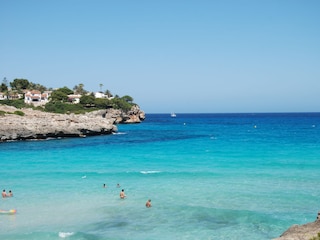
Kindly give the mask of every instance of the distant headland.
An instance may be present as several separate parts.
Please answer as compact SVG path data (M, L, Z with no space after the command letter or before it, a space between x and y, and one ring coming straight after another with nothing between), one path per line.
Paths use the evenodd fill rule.
M81 114L63 114L51 113L35 110L28 108L18 109L12 106L0 105L0 142L14 141L19 140L38 140L52 138L81 137L111 134L118 131L116 124L123 123L139 123L145 119L145 115L136 104L131 110L127 112L117 109L112 109L98 110Z
M109 90L94 92L89 92L85 90L83 84L76 85L72 90L66 87L55 89L49 89L39 84L35 84L25 79L16 79L8 85L5 78L0 86L0 142L20 140L36 140L52 138L73 137L83 137L96 135L109 134L116 132L117 128L116 124L141 123L145 118L145 114L137 104L133 103L133 98L127 95L120 97L117 95L113 96ZM102 83L99 87L102 88Z

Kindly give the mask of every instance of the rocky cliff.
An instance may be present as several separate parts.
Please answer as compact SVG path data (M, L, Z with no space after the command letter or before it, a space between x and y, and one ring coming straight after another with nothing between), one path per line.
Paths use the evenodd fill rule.
M110 134L117 131L117 127L116 124L123 123L139 123L145 119L145 113L137 106L135 106L127 113L122 112L124 111L112 109L96 111L84 114L58 114L50 113L29 109L17 109L13 107L4 105L0 105L0 110L2 114L0 114L0 142L17 140L40 139L67 137L81 137L105 134ZM22 116L18 115L16 111L20 111L25 114Z
M303 225L294 225L292 226L287 230L278 238L272 239L275 240L307 240L320 239L318 238L317 238L320 231L320 212L318 212L318 214L317 218L315 222L311 222Z

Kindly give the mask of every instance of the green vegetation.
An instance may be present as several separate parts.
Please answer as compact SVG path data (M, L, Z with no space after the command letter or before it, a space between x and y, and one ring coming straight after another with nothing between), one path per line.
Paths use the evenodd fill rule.
M71 104L73 99L69 99L68 95L75 93L67 87L63 87L53 91L50 98L50 102L45 105L45 111L49 112L62 113L77 113L75 114L101 109L107 109L109 108L120 109L126 112L130 110L134 104L133 102L133 98L127 95L121 98L117 96L111 99L105 98L95 98L94 93L82 95L79 103L75 103ZM83 85L79 84L79 86L74 86L75 91L80 92L78 91L83 91ZM112 96L109 90L108 94Z
M310 238L310 240L320 240L320 232L318 232L317 236Z
M68 104L60 102L54 102L56 103L50 102L45 105L45 110L46 112L63 113L74 113L78 114L86 112L82 106L78 104Z
M37 84L30 82L26 79L14 79L13 82L10 82L10 85L12 89L18 91L20 94L23 90L27 89L38 90L42 92L48 89L44 86L39 84ZM7 79L3 80L6 81L6 80ZM2 83L5 84L5 82Z
M68 102L69 97L67 96L74 93L73 92L73 91L66 87L64 87L53 91L51 94L50 99L52 101L49 101L54 103L58 102Z
M133 103L132 102L128 102L127 99L128 98L118 98L117 97L110 100L112 101L111 103L113 108L117 109L121 109L125 111L126 111L130 110L133 105Z
M91 95L83 95L80 99L80 104L84 105L85 106L93 106L95 101L95 98L93 94L89 94Z
M30 107L30 105L25 104L23 99L19 99L17 100L2 100L1 99L0 104L11 106L18 108L21 108Z
M85 95L80 98L80 103L76 104L72 104L67 102L58 101L54 101L50 102L45 105L45 111L49 112L60 113L74 113L78 114L83 113L90 111L109 108L120 109L126 112L130 110L134 104L135 103L128 103L125 98L114 98L110 100L109 99L97 98L91 95Z
M8 91L8 87L4 84L6 83L2 83L0 86L0 92L4 92Z
M20 116L24 116L26 114L23 112L18 110L14 112L10 112L0 111L0 116L4 116L6 114L15 114Z
M18 99L18 94L22 94L26 90L37 90L41 92L48 90L45 86L33 83L25 79L15 79L9 83L11 90L8 86L8 82L5 77L0 87L0 91L15 100L1 100L0 103L6 105L13 106L19 109L24 108L32 108L36 110L58 113L75 113L77 114L100 109L107 109L109 108L120 109L126 112L130 110L135 105L133 102L133 98L127 95L120 97L116 94L114 98L112 93L108 90L104 91L107 98L95 98L94 93L89 94L81 83L75 86L72 90L67 87L66 86L52 91L51 95L49 99L50 101L43 106L34 107L33 105L24 103L24 99ZM75 99L70 98L69 95L82 95L79 103L75 103ZM23 112L17 110L14 114L20 115L22 116ZM99 83L100 93L104 93L102 91L103 84ZM6 113L1 111L0 115L4 115Z
M13 113L13 114L20 115L18 116L23 116L26 114L23 112L18 110Z
M79 83L81 84L75 86L73 89L75 94L77 94L84 95L88 93L89 92L84 89L84 84Z
M44 111L44 107L40 106L34 107L33 105L27 104L25 103L23 99L20 99L16 100L0 100L0 104L5 105L11 106L15 107L19 109L24 108L31 108L35 110Z

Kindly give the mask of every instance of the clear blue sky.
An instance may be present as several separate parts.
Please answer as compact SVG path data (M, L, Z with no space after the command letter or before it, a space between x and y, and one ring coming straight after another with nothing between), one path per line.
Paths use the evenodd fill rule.
M100 91L99 84L103 84L102 90L108 89L114 94L131 96L146 113L168 113L172 111L180 113L269 112L320 112L320 1L316 0L188 0L29 0L0 0L0 80L6 77L9 82L16 78L25 78L32 82L54 88L66 86L72 89L76 85L83 83L85 89L91 91Z

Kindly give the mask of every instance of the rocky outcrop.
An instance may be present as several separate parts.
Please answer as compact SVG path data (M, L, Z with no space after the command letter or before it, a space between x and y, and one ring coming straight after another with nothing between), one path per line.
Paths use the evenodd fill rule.
M292 226L282 234L279 238L275 238L274 240L306 240L319 239L315 237L317 237L319 232L320 232L320 212L318 212L317 220L314 222L309 223L302 225L294 225Z
M40 139L67 137L81 137L106 134L110 134L117 131L117 123L139 123L145 119L145 115L143 111L140 110L138 106L133 107L131 111L125 113L120 110L111 109L94 111L89 113L76 115L77 114L58 114L50 113L29 109L17 109L13 107L4 105L0 105L0 110L2 114L0 114L0 142L17 140ZM18 115L16 111L24 112L23 116Z
M138 105L134 105L131 109L130 111L126 112L126 113L121 110L117 109L108 109L106 113L106 118L110 118L115 119L115 124L122 123L130 124L135 123L141 123L145 118L145 113L142 111L140 109Z

